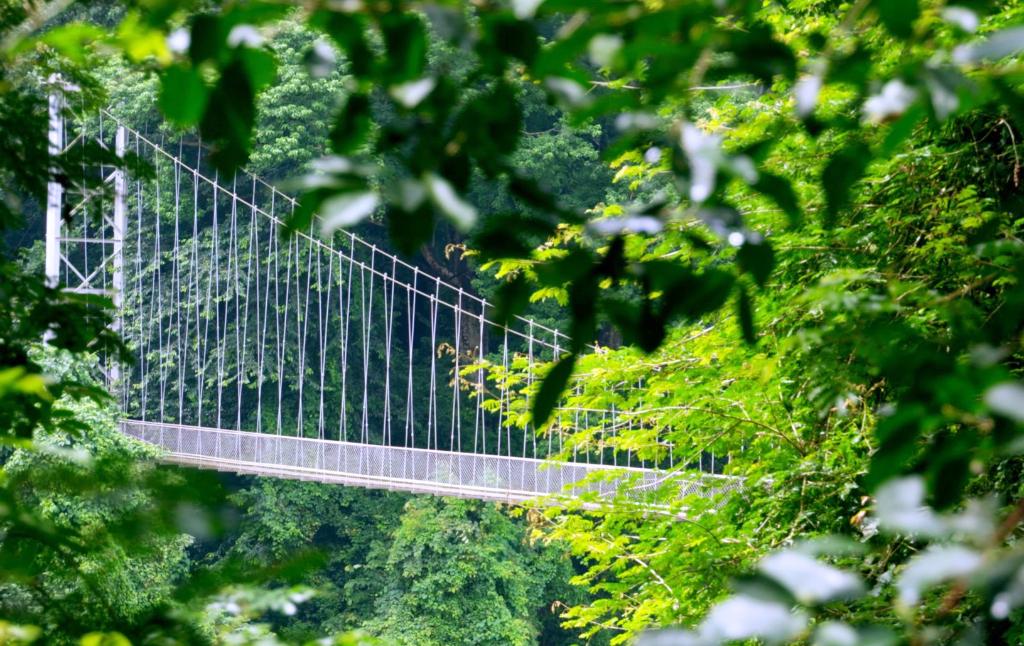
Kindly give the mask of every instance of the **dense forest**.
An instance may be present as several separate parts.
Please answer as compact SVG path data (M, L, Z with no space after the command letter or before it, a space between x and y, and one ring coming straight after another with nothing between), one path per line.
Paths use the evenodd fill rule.
M1024 593L1021 343L1024 319L1021 164L1024 112L1024 3L879 0L782 2L513 0L509 2L48 2L0 0L0 641L7 643L645 644L810 643L818 646L1021 643ZM68 120L108 111L160 145L201 156L211 176L234 177L242 168L298 196L286 226L337 241L345 229L490 304L502 322L519 315L562 332L567 343L535 380L517 381L518 426L544 439L565 407L630 412L630 424L612 435L579 429L569 442L589 455L632 455L653 466L725 474L743 485L720 497L682 496L671 480L641 505L627 496L511 505L216 472L160 464L161 452L118 432L122 406L139 406L140 391L112 392L98 369L116 363L134 376L141 353L108 297L74 293L46 281L43 267L48 184L107 199L108 181L81 168L129 166L140 180L128 204L154 209L156 237L174 209L219 208L189 195L171 205L157 187L179 185L175 170L84 145L73 154L47 149L48 100L66 94ZM277 376L278 417L240 401L255 388L238 370L238 425L268 429L280 424L282 401L302 411L304 392ZM377 429L384 406L348 411L341 378L319 364L327 406ZM370 367L392 351L380 340L357 355L365 382L390 378ZM486 351L483 333L472 339L492 381L519 379ZM208 254L237 254L237 239L204 232ZM431 346L458 393L458 354ZM409 364L410 401L427 387L425 368ZM322 348L291 343L300 366L316 364ZM476 394L467 378L464 398L439 402L452 416ZM165 298L155 282L126 307ZM180 407L202 409L207 392L190 392ZM300 412L296 434L314 438L318 431Z

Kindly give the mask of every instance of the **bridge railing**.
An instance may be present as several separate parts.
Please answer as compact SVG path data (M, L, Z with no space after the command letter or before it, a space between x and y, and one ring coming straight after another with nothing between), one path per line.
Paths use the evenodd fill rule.
M515 502L550 496L599 499L614 496L625 486L633 498L642 499L646 491L663 486L678 488L679 495L718 496L733 490L739 484L735 478L705 474L697 476L668 475L657 470L421 449L414 449L233 431L172 424L126 420L121 425L123 433L162 448L176 462L244 473L349 484L367 487Z

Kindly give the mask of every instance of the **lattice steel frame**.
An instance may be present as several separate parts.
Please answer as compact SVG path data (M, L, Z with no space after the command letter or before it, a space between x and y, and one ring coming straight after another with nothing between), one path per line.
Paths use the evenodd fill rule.
M62 271L67 278L66 290L77 293L109 296L113 302L116 314L112 327L115 332L120 332L122 325L121 311L124 293L124 241L127 228L126 177L123 167L115 167L104 173L103 184L113 186L112 209L102 209L97 229L85 236L64 235L67 229L64 214L64 199L69 193L56 177L56 168L52 168L47 186L45 246L45 273L47 286L54 287L60 286ZM49 96L48 152L52 159L65 153L87 135L83 132L69 142L65 142L65 113L66 107L65 92L76 90L73 86L64 85L57 77L51 77L51 83L57 88ZM115 360L104 369L108 387L117 388L120 384L122 371ZM101 259L92 267L79 266L73 259L77 255L65 252L69 247L77 248L87 259L93 249L92 257ZM119 124L115 136L115 153L118 158L124 158L126 133L125 127ZM67 213L68 220L86 208L95 196L83 191L80 199ZM109 266L111 282L109 287L98 285L98 279L104 276ZM97 139L98 144L106 148L103 140Z

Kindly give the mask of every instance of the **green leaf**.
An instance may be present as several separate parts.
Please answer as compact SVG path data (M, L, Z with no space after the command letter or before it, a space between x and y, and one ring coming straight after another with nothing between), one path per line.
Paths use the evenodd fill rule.
M959 501L971 474L969 467L972 455L972 449L980 445L979 439L972 429L962 429L955 433L948 430L943 430L936 434L924 457L924 461L927 471L927 480L936 509L944 509Z
M789 589L775 578L761 572L750 572L740 574L732 578L729 583L730 588L733 593L747 596L765 601L778 603L792 606L796 604L797 600Z
M813 646L847 646L852 643L861 646L895 646L903 642L888 628L873 626L854 628L845 623L837 621L824 621L816 626L814 635Z
M754 322L753 308L751 300L745 287L741 283L737 297L737 312L740 326L743 337L746 342L751 345L756 343L757 339Z
M896 151L900 145L912 134L914 129L924 118L926 114L925 108L919 102L915 102L895 121L891 124L881 146L881 154L886 157Z
M380 18L380 25L387 53L382 71L385 80L390 84L413 80L422 76L426 68L427 56L427 40L423 23L415 13L388 13Z
M201 119L208 100L208 90L200 75L194 68L179 65L175 65L166 69L161 76L158 105L165 118L178 125L185 127L197 125Z
M329 134L332 150L338 154L350 153L356 150L364 142L371 125L370 100L366 94L353 94L348 99L335 118L334 124Z
M1024 424L1024 385L1015 381L1008 381L993 386L984 393L984 402L992 412L1012 420L1019 424Z
M306 52L303 57L303 62L310 76L314 78L328 78L337 68L337 56L334 47L326 41L322 40L317 40L313 44Z
M446 179L430 172L424 178L424 182L433 201L440 210L452 223L458 230L464 233L469 231L475 225L478 215L476 208L461 198Z
M203 62L217 59L225 43L226 33L217 17L209 14L201 14L193 18L191 26L189 42L189 56L194 66Z
M223 70L217 84L212 92L201 122L201 132L213 145L211 160L220 171L229 175L247 161L255 119L255 93L247 70L244 64L236 59Z
M583 276L594 267L596 258L591 251L581 248L570 249L566 255L546 261L535 266L534 269L541 284L547 286L560 286L566 283L575 281Z
M861 142L855 141L835 153L829 160L822 174L822 182L825 193L826 205L826 226L832 226L842 211L850 204L853 185L862 178L866 170L871 154L867 146Z
M522 115L513 89L508 83L500 82L489 92L483 93L469 102L458 116L456 129L465 137L465 147L478 161L487 173L496 174L501 166L497 163L505 156L516 150L522 128Z
M526 258L554 232L555 226L550 221L533 216L529 212L514 212L490 214L481 220L481 225L474 234L472 247L478 251L482 260L491 260L501 258Z
M920 8L917 0L875 0L874 5L882 22L894 36L905 39L913 36L913 26L920 13Z
M344 193L327 198L321 203L320 212L323 219L322 228L324 235L329 235L339 229L353 226L361 222L372 214L380 203L379 198L376 193L368 191L353 193Z
M953 51L953 61L960 64L974 63L985 60L997 60L1024 51L1024 26L1014 26L988 35L988 37L980 42L958 47Z
M80 642L81 646L131 646L131 642L126 637L120 633L116 632L103 633L99 632L92 632L83 636Z
M389 94L400 104L406 108L410 109L414 108L422 102L433 90L436 84L436 80L432 76L392 86L389 90Z
M805 605L824 604L839 600L848 600L857 598L864 593L864 584L857 575L820 562L816 559L797 550L783 550L769 555L760 562L759 569L787 589L797 601Z
M753 75L769 86L774 76L778 75L791 80L796 76L796 58L792 50L785 44L775 39L771 29L763 25L756 25L732 36L731 46L733 54L727 66Z
M769 242L761 236L748 236L737 252L737 260L741 270L751 274L758 286L764 287L774 265L774 252Z
M37 42L42 42L59 51L61 55L65 56L80 64L85 63L92 46L97 42L101 42L109 36L108 32L96 25L79 22L73 22L55 28L51 28L43 33L36 39L23 39L18 46L16 51L23 52L30 51Z
M981 553L961 545L932 545L925 550L914 555L905 566L896 582L900 601L911 608L919 603L925 592L936 585L950 580L967 578L984 565L985 559Z
M720 308L727 301L736 280L734 273L719 269L710 268L699 274L695 274L688 271L665 287L661 300L662 308L660 319L665 324L671 323L681 317L695 322L703 316Z
M375 57L365 38L368 29L362 17L352 13L328 11L316 11L310 19L311 24L320 28L328 34L340 48L346 52L350 73L358 79L368 78L372 73L374 67Z
M569 306L571 314L569 330L572 352L582 352L586 345L595 338L597 330L596 306L599 295L598 281L594 273L589 273L574 281L569 287Z
M277 66L275 57L272 53L264 49L240 48L236 53L250 79L250 83L253 89L257 93L269 86L275 81L277 74Z
M754 642L772 644L793 642L806 628L809 618L806 612L794 609L788 605L743 594L737 594L715 605L708 614L701 626L700 633L706 640L698 643Z
M392 206L387 209L386 218L390 240L400 252L409 255L414 253L425 243L429 240L434 229L435 223L434 212L426 203L420 207L412 210L407 210Z
M514 316L525 310L529 302L531 291L530 283L521 274L502 284L497 288L494 315L495 322L503 325L511 321Z
M548 421L572 374L576 359L576 354L569 354L558 361L545 378L532 403L532 417L535 428L540 428Z
M868 472L864 478L865 485L869 490L873 490L890 478L903 473L911 466L913 458L918 451L918 439L921 433L921 427L926 411L923 405L915 403L901 407L895 413L881 418L876 427L876 433L879 443L879 448L872 456Z
M785 213L789 221L790 226L798 226L803 218L797 197L789 181L779 176L759 170L758 179L753 188L773 200L778 207Z
M507 15L498 15L485 22L485 32L484 39L481 44L481 58L488 62L488 66L493 70L501 70L504 66L505 61L502 55L517 58L528 65L532 64L540 49L536 31L531 23L524 21L517 20Z

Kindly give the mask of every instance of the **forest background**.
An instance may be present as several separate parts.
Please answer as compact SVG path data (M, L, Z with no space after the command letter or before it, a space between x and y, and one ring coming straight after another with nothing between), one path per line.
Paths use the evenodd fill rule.
M652 628L681 624L693 630L644 636L669 643L810 639L820 644L1020 641L1019 605L1024 599L1018 424L1024 420L1024 388L1016 380L1022 315L1019 180L1021 8L1017 3L870 2L617 4L598 9L551 1L543 3L290 9L271 3L230 3L181 11L175 4L79 5L51 16L54 4L8 3L3 10L4 309L0 403L8 439L4 465L3 612L6 639L101 642L310 640L324 635L402 643L524 643L625 642ZM720 509L665 493L665 505L687 508L688 518L639 512L619 500L600 513L570 508L507 510L490 505L279 481L227 479L154 467L151 453L115 433L116 410L88 380L88 357L118 346L97 303L46 289L41 282L41 190L54 171L44 147L46 80L56 70L79 83L83 104L106 105L142 131L177 137L166 121L199 129L226 171L241 164L272 181L293 178L322 153L371 159L373 171L307 193L294 225L319 210L331 221L330 196L375 190L385 206L358 226L362 236L410 252L423 267L514 309L565 325L577 345L538 393L561 391L575 367L579 401L645 409L648 420L614 440L624 447L674 452L698 463L712 452L748 485ZM386 193L397 177L421 182L432 174L450 183L479 216L459 232L452 205L436 198L405 212ZM610 403L607 384L641 380L645 390ZM434 85L418 102L409 99L409 84L427 77ZM577 352L594 340L607 349L593 356ZM185 50L170 47L181 28L190 38ZM59 331L46 348L37 343L46 328Z

